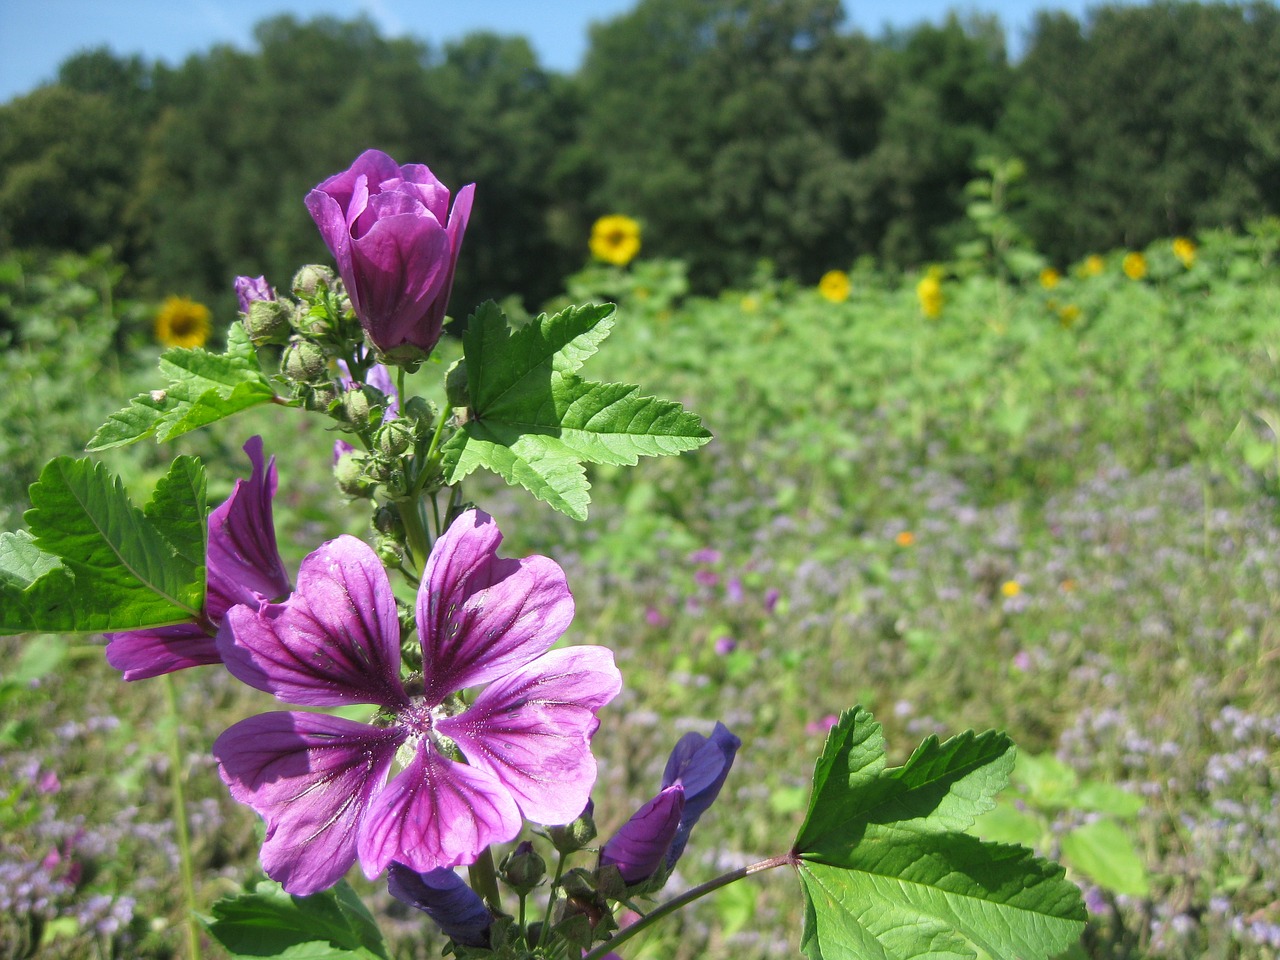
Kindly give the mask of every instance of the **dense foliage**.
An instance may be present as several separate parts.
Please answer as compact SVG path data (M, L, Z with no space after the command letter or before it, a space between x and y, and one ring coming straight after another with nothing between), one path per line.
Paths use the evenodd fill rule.
M1010 62L1002 27L993 18L959 18L873 39L845 29L836 0L640 0L633 11L596 25L582 71L566 77L542 68L525 40L480 33L438 50L409 39L384 39L368 21L276 19L259 24L251 51L217 47L173 68L99 50L64 62L57 82L0 107L0 248L90 249L108 243L147 292L224 297L235 274L261 270L280 283L296 263L320 258L323 250L294 198L359 149L372 144L397 155L423 157L452 189L477 180L483 193L458 275L458 302L518 294L531 306L553 294L559 278L582 261L586 228L600 213L625 212L642 220L649 254L683 258L699 290L712 291L745 274L762 257L806 283L865 254L898 268L946 257L969 236L963 188L983 155L1021 158L1026 165L1016 222L1042 252L1062 262L1102 249L1218 226L1235 226L1280 208L1280 12L1272 4L1179 3L1095 8L1083 24L1064 14L1041 14L1018 62Z

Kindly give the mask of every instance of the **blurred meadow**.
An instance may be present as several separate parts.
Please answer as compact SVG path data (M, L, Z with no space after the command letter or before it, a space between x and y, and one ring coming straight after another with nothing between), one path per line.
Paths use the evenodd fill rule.
M0 108L0 399L0 520L19 530L28 487L48 457L78 453L107 415L154 385L158 353L185 335L218 343L235 317L230 278L264 270L275 285L324 249L292 238L305 190L368 145L437 167L423 124L467 130L442 148L451 187L477 179L479 212L450 311L462 321L482 295L499 298L513 318L592 298L618 303L617 326L593 363L593 377L639 384L700 414L716 439L702 451L625 468L593 467L590 519L578 524L491 477L468 479L468 495L503 524L506 556L545 552L565 567L579 611L567 639L615 650L625 691L601 713L595 805L619 821L655 788L674 740L723 720L744 742L719 802L702 821L668 891L782 851L803 815L811 764L836 713L861 702L884 724L893 763L927 735L997 727L1010 733L1021 753L1011 788L977 831L1060 858L1085 892L1091 923L1076 958L1270 958L1280 953L1280 259L1280 117L1258 118L1249 138L1272 153L1248 186L1186 150L1187 180L1216 195L1198 206L1167 163L1164 208L1125 219L1125 195L1081 184L1068 218L1047 178L1075 148L1058 136L1052 162L995 136L1026 112L1061 19L1047 15L1023 65L974 67L937 53L969 86L930 85L908 63L951 42L981 53L991 41L981 24L927 29L873 51L864 37L816 75L854 101L880 83L884 121L913 89L973 97L980 74L997 85L993 119L931 128L916 104L927 142L967 143L953 168L871 190L890 160L830 164L843 196L811 204L900 203L823 247L825 220L781 224L781 240L761 236L798 184L762 184L760 218L733 218L750 185L682 210L658 209L690 188L681 162L648 167L670 190L630 185L619 155L562 153L549 170L544 207L498 211L529 171L500 171L491 195L484 179L508 145L582 118L580 149L621 112L592 113L566 79L512 68L528 85L498 82L499 46L477 88L491 99L469 116L378 115L377 85L344 94L359 144L316 147L324 160L271 177L250 146L167 103L141 106L151 125L127 128L149 160L114 226L139 233L73 235L83 209L59 222L73 233L27 242L18 186L71 175L63 126L47 131L44 154L31 147L37 104L59 98L81 117L123 108L121 96L75 86L93 64L81 57L61 82ZM275 702L210 666L128 685L105 663L100 636L0 637L0 958L165 958L186 956L171 773L184 782L200 905L259 879L257 816L229 799L208 747L230 723ZM338 533L369 534L368 503L345 501L334 487L323 421L271 406L158 447L150 442L102 455L133 489L145 490L179 452L210 464L210 502L220 502L247 468L240 445L255 432L278 458L277 528L287 568ZM627 959L797 957L801 912L794 878L780 871L727 888L623 951ZM1096 14L1115 57L1136 23L1249 22L1274 44L1280 16L1272 6L1169 5ZM401 960L439 956L439 937L353 871ZM290 60L222 51L137 88L192 84L199 111L219 101L199 77L233 76L226 59L287 71ZM585 265L591 221L607 212L635 215L643 229L638 256ZM581 82L599 85L632 21L675 8L652 0L599 31ZM155 206L180 186L169 149L224 135L223 152L190 163L185 226ZM259 224L250 230L211 213L218 176L242 195L252 173ZM352 39L335 25L274 24L261 36L307 65L294 33ZM485 40L430 66L446 103ZM719 224L725 256L681 245L705 214ZM277 101L272 109L296 128L305 106ZM933 190L946 201L945 221L920 211ZM461 349L448 337L437 351L446 366ZM760 18L787 5L742 2ZM846 133L880 107L844 115ZM1060 120L1076 94L1059 91ZM183 720L170 729L167 695Z

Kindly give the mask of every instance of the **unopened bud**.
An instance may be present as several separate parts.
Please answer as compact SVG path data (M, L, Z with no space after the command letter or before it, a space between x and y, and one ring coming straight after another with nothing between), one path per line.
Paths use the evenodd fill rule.
M344 495L354 498L360 498L368 495L370 485L364 474L365 461L363 457L355 454L345 454L339 457L334 467L334 474L336 483L339 489Z
M356 387L346 391L342 398L342 406L344 418L349 422L358 426L366 426L371 410L371 403L362 388Z
M290 379L302 383L313 383L321 379L328 367L324 353L318 345L307 340L295 338L289 342L281 363L282 372Z
M310 264L299 269L292 280L292 288L295 295L301 297L314 297L321 288L332 289L336 279L335 275L331 269L322 265Z
M394 538L383 535L379 535L375 540L375 553L383 564L390 567L398 567L403 563L404 557L403 545Z
M595 839L597 833L593 818L594 802L589 799L585 808L578 818L566 825L548 827L547 833L557 851L566 855L583 849Z
M244 322L245 329L254 345L283 344L287 342L292 331L292 320L295 312L292 304L284 301L260 299L251 301Z
M384 423L379 429L375 437L375 444L380 453L389 458L399 457L411 446L414 440L414 434L409 423L402 420L396 419Z
M388 504L383 504L375 511L372 522L373 527L378 533L393 537L403 541L405 529L403 521L399 510L395 507Z
M412 423L415 436L419 438L428 437L434 432L436 420L439 412L435 404L421 397L415 396L409 399L402 409L402 417Z
M539 885L546 873L546 864L529 841L523 841L503 860L499 868L503 880L518 894L522 896L526 895Z

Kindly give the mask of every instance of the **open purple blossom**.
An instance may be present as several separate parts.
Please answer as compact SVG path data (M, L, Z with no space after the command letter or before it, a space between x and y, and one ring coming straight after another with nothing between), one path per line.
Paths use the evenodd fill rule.
M237 480L230 497L209 514L206 554L206 590L204 607L198 620L173 625L107 634L106 657L111 666L123 671L125 681L148 678L189 667L222 661L215 638L228 610L239 603L253 605L289 594L290 581L278 552L271 505L277 484L274 456L264 464L262 438L254 435L243 447L253 466L251 478Z
M572 620L574 606L562 569L549 558L499 559L500 532L491 517L474 509L460 516L436 543L426 563L415 611L424 671L404 684L400 676L401 631L394 594L382 564L366 544L348 535L329 542L304 559L295 592L285 603L234 607L218 644L229 670L240 679L287 702L310 706L378 705L379 713L371 725L314 712L274 712L242 720L221 735L213 746L222 776L236 799L253 807L266 821L263 868L290 893L304 895L332 886L357 858L367 877L374 878L394 860L419 873L471 863L487 846L515 838L525 818L543 824L568 824L584 807L597 773L589 742L599 724L595 712L619 692L622 682L609 650L591 645L550 650ZM474 699L464 700L459 691L486 684Z
M443 933L458 945L485 948L489 946L489 931L495 918L479 895L450 869L438 868L421 874L397 862L392 862L388 869L388 891L394 898L427 914L440 928Z
M671 870L682 854L692 829L717 797L742 742L721 723L717 723L710 738L691 732L682 737L670 755L663 777L661 791L638 810L601 849L600 865L616 865L625 884L634 885Z
M263 276L256 277L238 276L234 282L234 287L238 300L239 311L244 314L248 313L252 302L262 300L277 300L276 293Z
M450 212L450 191L422 164L399 165L385 153L370 149L359 156L348 170L327 179L307 194L307 206L335 260L353 306L369 341L388 358L413 360L431 352L441 334L460 246L470 216L475 184L461 188Z

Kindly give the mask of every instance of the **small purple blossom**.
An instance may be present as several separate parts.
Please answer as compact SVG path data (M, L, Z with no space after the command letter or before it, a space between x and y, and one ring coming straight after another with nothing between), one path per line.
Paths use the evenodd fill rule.
M691 732L682 737L670 755L663 777L661 791L640 808L601 849L600 864L616 866L627 885L641 883L663 870L670 871L682 854L691 831L718 795L742 741L718 722L710 738Z
M462 187L450 208L450 191L422 164L399 165L385 153L370 149L359 156L348 170L325 180L307 195L306 204L335 260L356 314L371 344L392 360L413 360L431 352L440 337L461 242L471 211L475 184Z
M443 933L458 945L483 948L489 948L489 931L495 918L479 895L450 869L440 868L421 873L393 861L388 868L388 891L394 898L427 914L440 928Z
M239 311L244 314L248 313L252 302L262 300L277 300L276 293L267 282L264 276L255 277L239 276L234 280L234 288L238 299Z
M714 649L717 655L724 656L734 651L737 647L737 641L733 637L726 635L722 635L717 637L714 643Z
M501 536L492 518L474 509L460 516L436 543L426 564L415 610L424 674L406 684L399 677L401 632L395 597L383 566L366 543L345 535L324 545L303 560L295 593L285 603L235 607L218 642L228 669L241 680L284 701L309 706L377 705L381 711L375 725L312 712L271 712L239 722L218 737L213 752L233 796L263 815L268 828L261 858L265 871L291 893L303 895L332 886L356 859L371 880L394 860L419 873L470 863L489 845L514 839L526 818L542 824L568 824L584 808L597 773L589 742L599 723L594 714L622 688L611 651L593 645L550 650L572 620L574 605L561 568L549 558L498 559ZM464 688L486 685L468 705L455 695Z
M277 548L271 505L277 484L274 456L264 464L262 438L254 435L243 447L254 467L250 478L237 480L230 497L209 514L206 556L206 597L200 618L189 622L107 635L106 657L111 666L122 671L125 680L145 679L180 669L222 661L215 638L228 609L240 603L256 606L260 601L276 599L289 593L290 582Z

